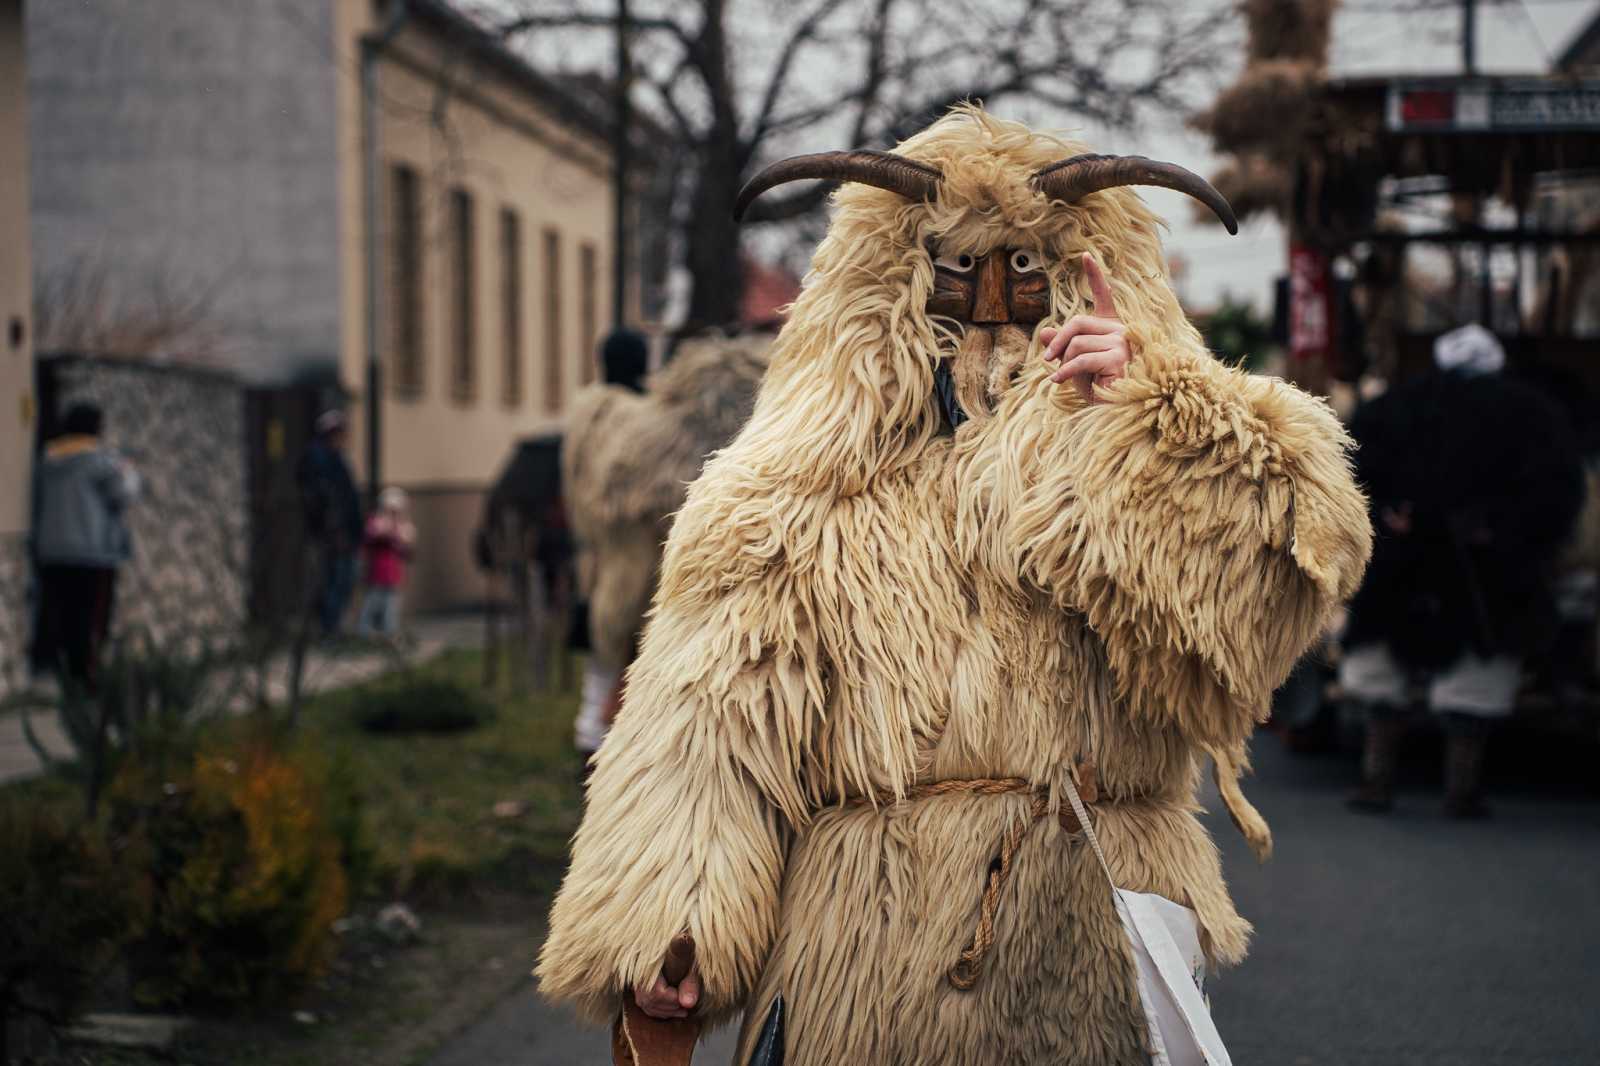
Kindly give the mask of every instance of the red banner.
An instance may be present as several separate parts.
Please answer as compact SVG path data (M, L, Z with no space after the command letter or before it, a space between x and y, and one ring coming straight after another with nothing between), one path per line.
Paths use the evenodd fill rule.
M1290 279L1289 336L1291 356L1298 360L1320 360L1328 357L1332 344L1332 311L1329 261L1326 255L1312 248L1301 245L1292 245L1289 254Z

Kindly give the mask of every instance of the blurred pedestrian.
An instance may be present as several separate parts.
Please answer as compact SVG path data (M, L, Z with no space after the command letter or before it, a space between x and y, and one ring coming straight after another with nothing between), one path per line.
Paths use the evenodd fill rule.
M667 529L708 456L726 446L748 419L769 360L770 336L755 333L739 337L708 336L683 340L670 363L646 379L647 351L643 336L623 329L608 336L600 351L604 383L581 391L573 398L562 442L562 495L578 551L577 583L585 610L573 636L589 650L574 745L585 758L598 750L624 700L627 668L636 655L655 584Z
M1489 812L1482 795L1483 763L1492 724L1512 714L1521 683L1524 659L1554 637L1558 619L1551 581L1554 565L1570 534L1581 502L1582 470L1577 440L1561 407L1540 390L1503 374L1504 351L1491 332L1470 325L1438 338L1434 372L1390 390L1361 408L1352 421L1359 479L1367 488L1377 539L1365 582L1353 601L1339 673L1340 686L1365 722L1361 785L1348 801L1357 811L1386 812L1392 808L1396 765L1415 691L1440 722L1446 737L1446 812L1455 818L1483 817Z
M138 494L141 482L131 463L105 446L101 438L103 417L99 407L81 403L66 411L61 434L49 441L36 471L32 551L37 571L40 605L34 655L36 665L60 671L64 688L93 691L102 646L111 624L117 570L131 555L131 538L125 513Z
M299 461L297 476L308 533L319 557L315 606L324 637L336 637L353 591L359 547L364 533L361 502L344 451L347 438L347 422L343 412L328 409L315 422L315 435Z
M599 571L604 565L590 544L580 553L579 578L581 598L574 608L579 616L575 625L576 645L589 652L580 697L580 707L574 726L574 746L585 759L598 750L620 705L625 668L636 650L637 634L631 630L620 639L593 639L595 622L592 601L605 578ZM598 354L602 380L593 398L580 397L575 403L565 440L567 454L562 458L574 481L586 481L601 448L610 446L604 426L612 420L617 396L642 396L648 367L648 346L643 334L626 328L613 330L603 341ZM643 583L635 579L641 610L653 579L654 561L652 552L646 552ZM619 567L611 566L611 585L616 585ZM630 567L628 577L635 577L639 567ZM569 495L574 489L569 483L564 489Z
M401 590L404 583L406 564L411 555L415 540L414 526L408 515L406 494L400 488L388 487L380 495L378 509L368 518L364 533L363 550L365 554L365 588L357 632L364 636L377 633L392 637L399 633Z

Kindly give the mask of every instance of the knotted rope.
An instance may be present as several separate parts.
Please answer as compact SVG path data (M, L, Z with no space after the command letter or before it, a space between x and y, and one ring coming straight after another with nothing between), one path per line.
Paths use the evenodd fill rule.
M947 972L947 979L954 988L964 991L972 989L981 975L984 959L994 941L996 916L1001 896L1012 869L1015 854L1031 830L1049 811L1049 796L1023 778L984 778L980 779L951 779L913 786L899 802L909 802L958 793L978 795L1030 793L1030 816L1026 819L1009 822L1000 840L996 856L991 862L980 904L978 921L970 942ZM1077 768L1078 787L1085 801L1092 804L1098 799L1095 772L1092 764L1084 763ZM1082 829L1077 815L1071 809L1062 809L1058 816L1064 828L1072 834ZM893 795L879 795L878 800L889 807L896 804ZM865 797L853 797L850 806L864 806L870 801Z

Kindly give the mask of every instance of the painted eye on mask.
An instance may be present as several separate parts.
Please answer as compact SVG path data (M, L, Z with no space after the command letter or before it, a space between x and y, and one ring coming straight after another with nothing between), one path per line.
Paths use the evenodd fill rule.
M1025 249L1013 250L1010 256L1010 266L1016 273L1029 273L1041 269L1043 265L1043 260L1039 253Z
M958 273L970 273L976 265L976 258L968 253L957 253L955 254L943 254L936 256L934 260L935 266Z

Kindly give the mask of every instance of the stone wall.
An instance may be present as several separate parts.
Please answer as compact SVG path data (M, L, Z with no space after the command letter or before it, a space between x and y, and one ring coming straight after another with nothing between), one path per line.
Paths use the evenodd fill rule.
M27 683L26 650L30 632L30 602L27 596L28 568L26 553L26 534L0 534L0 698L20 688Z
M115 616L116 632L144 631L158 644L176 637L199 636L225 640L238 632L246 617L249 585L250 512L244 390L237 380L221 374L117 360L59 357L43 360L54 380L52 406L57 416L76 402L95 402L105 413L105 442L129 456L142 478L141 496L129 511L134 555L119 577Z

